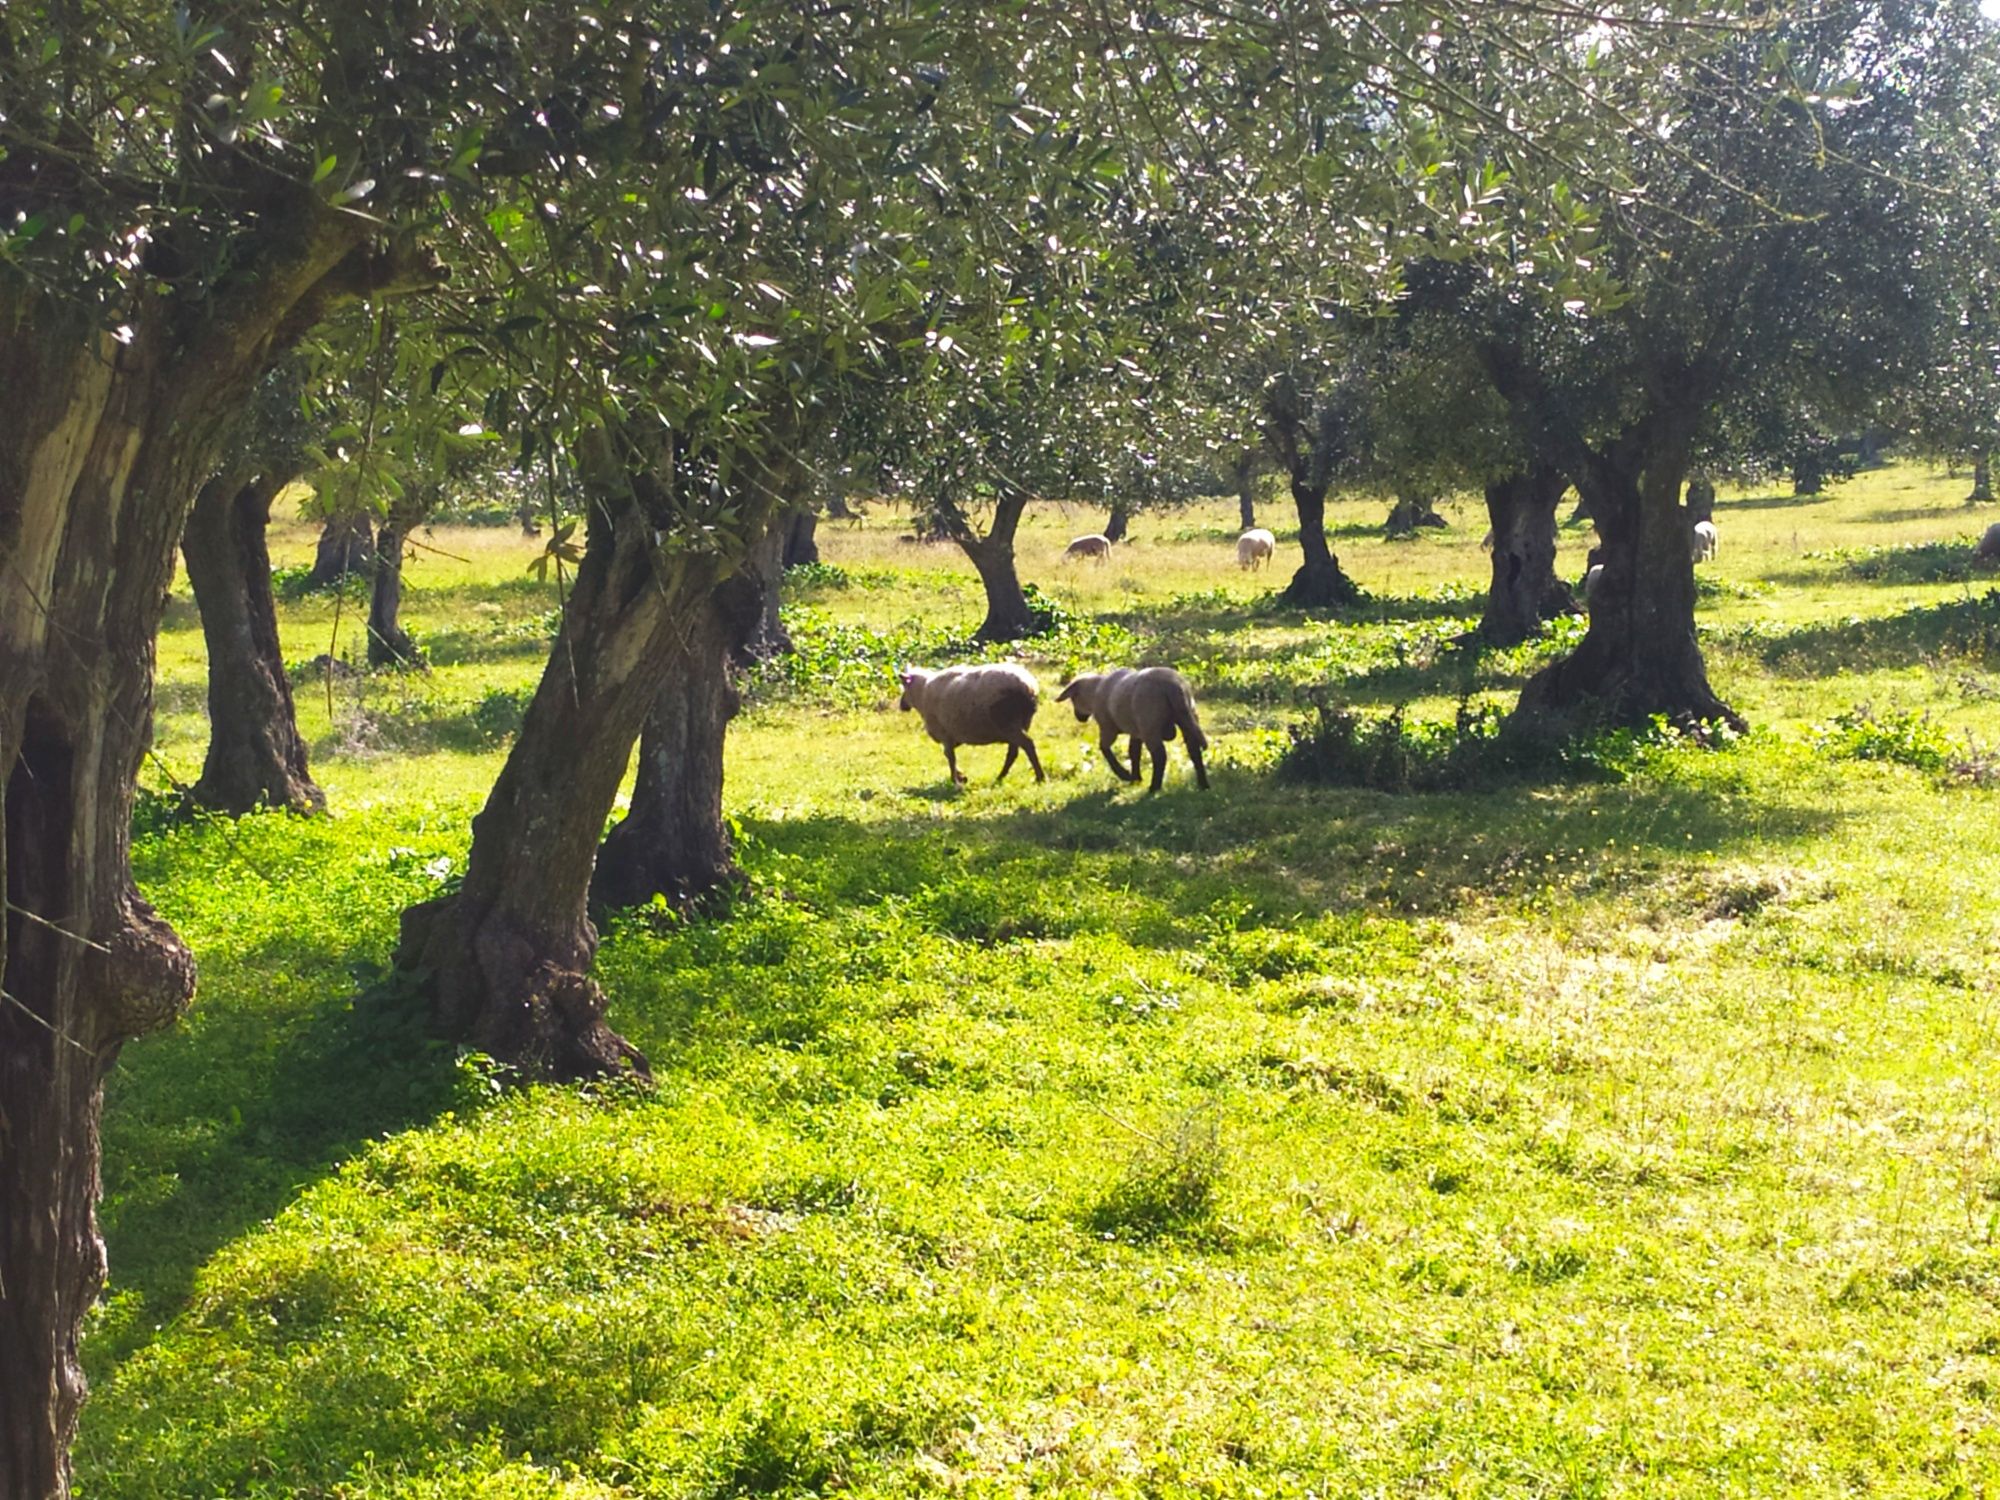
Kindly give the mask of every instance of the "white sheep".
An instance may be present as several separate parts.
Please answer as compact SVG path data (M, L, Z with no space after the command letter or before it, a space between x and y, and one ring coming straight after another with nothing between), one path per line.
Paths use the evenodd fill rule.
M1038 782L1046 780L1032 739L1027 732L1039 705L1039 683L1027 669L1013 663L949 667L941 670L907 668L898 673L902 689L899 709L918 711L931 738L942 745L953 782L963 785L967 780L956 765L955 752L959 745L1007 744L1009 750L997 781L1002 781L1023 750Z
M1591 600L1604 570L1604 564L1593 564L1588 569L1583 582L1582 591L1584 599L1587 605Z
M1704 520L1694 524L1692 529L1693 557L1695 562L1713 560L1717 555L1719 539L1717 529L1712 521Z
M1079 723L1095 717L1099 726L1099 745L1109 767L1121 780L1137 782L1140 776L1140 746L1145 744L1152 756L1151 791L1161 789L1166 765L1165 742L1181 734L1193 764L1199 788L1209 787L1202 754L1208 742L1198 723L1194 701L1185 679L1170 667L1137 668L1079 675L1063 688L1056 701L1071 701ZM1129 735L1130 770L1118 758L1114 740L1121 734Z
M1254 569L1271 560L1275 551L1276 539L1272 532L1263 528L1253 528L1243 532L1236 543L1236 556L1240 568Z
M1101 560L1107 557L1112 546L1111 540L1101 534L1090 534L1076 537L1067 545L1064 555L1065 559L1087 557Z
M1996 522L1987 528L1977 546L1976 553L1977 558L1984 561L2000 560L2000 522Z

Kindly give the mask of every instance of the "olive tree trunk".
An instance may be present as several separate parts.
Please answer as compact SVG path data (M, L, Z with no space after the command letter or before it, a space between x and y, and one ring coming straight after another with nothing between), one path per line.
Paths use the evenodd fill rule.
M787 518L784 529L781 561L784 568L816 564L821 560L816 538L817 514L810 506L801 506Z
M1108 541L1115 543L1123 541L1127 535L1130 519L1130 503L1122 498L1113 501L1110 506L1105 526L1102 533Z
M1239 518L1241 529L1248 530L1256 527L1255 491L1258 468L1258 454L1255 448L1244 449L1230 468L1239 503Z
M415 977L437 1034L477 1048L535 1078L557 1079L650 1074L644 1055L604 1023L606 996L589 975L598 939L587 907L597 852L635 741L681 656L690 610L740 558L668 554L655 541L660 531L683 520L661 467L613 455L610 435L599 432L584 450L588 539L551 655L518 736L482 811L476 816L464 880L458 892L408 908L402 918L396 965ZM752 486L741 524L763 531L773 510L756 498L780 486Z
M1036 627L1016 570L1015 539L1029 497L1027 492L1010 485L1003 488L995 501L991 523L983 537L974 532L964 515L952 507L941 508L936 522L965 552L980 578L986 602L986 614L973 639L982 642L1005 642L1028 638Z
M421 663L421 654L400 623L405 541L410 522L393 514L378 528L371 571L370 603L367 634L367 659L372 666L411 666Z
M1568 480L1558 469L1540 467L1488 483L1484 493L1493 536L1490 595L1477 633L1490 644L1513 646L1534 636L1548 620L1576 610L1571 590L1556 575L1556 510Z
M1970 504L1991 502L1993 498L1989 452L1983 450L1973 457L1972 488L1966 503Z
M723 810L725 747L728 726L741 707L735 671L754 651L768 601L777 597L776 571L754 557L742 571L717 584L689 608L673 642L670 672L645 721L633 794L628 813L603 841L590 892L594 908L617 909L643 905L659 895L686 912L743 884ZM755 550L775 554L783 537L776 532Z
M1744 722L1710 686L1695 630L1695 594L1690 525L1680 499L1695 419L1691 412L1668 411L1605 450L1592 450L1574 475L1603 540L1603 572L1589 594L1589 630L1575 653L1544 668L1523 688L1515 716L1520 720L1587 713L1613 722L1639 723L1658 713L1686 726L1723 721L1740 730Z
M277 472L244 479L239 475L217 476L201 487L190 514L182 546L207 648L209 739L203 770L190 795L198 804L236 816L263 805L307 814L324 810L325 797L311 777L280 647L267 541L270 506L290 476Z
M351 575L361 573L371 565L375 553L372 529L367 516L356 514L332 517L325 521L317 544L314 563L307 584L315 590L330 587Z
M155 638L175 552L197 489L219 466L231 426L263 370L337 299L388 286L398 262L357 249L364 226L306 203L274 206L266 234L239 245L240 269L185 307L168 291L133 298L125 342L110 337L94 314L0 286L0 368L8 371L10 407L0 433L0 749L0 886L7 900L0 940L0 1260L0 1495L39 1500L68 1494L68 1451L85 1387L76 1356L80 1325L101 1284L105 1259L96 1224L102 1079L126 1041L172 1023L193 997L193 965L185 946L137 893L130 869L129 831L136 779L150 739Z
M1436 510L1434 497L1418 491L1400 491L1385 524L1385 534L1392 538L1411 536L1421 527L1445 527L1447 522Z
M1287 603L1307 608L1340 607L1358 602L1362 592L1345 573L1328 542L1325 527L1325 486L1316 486L1294 479L1291 486L1299 523L1303 562L1280 597Z

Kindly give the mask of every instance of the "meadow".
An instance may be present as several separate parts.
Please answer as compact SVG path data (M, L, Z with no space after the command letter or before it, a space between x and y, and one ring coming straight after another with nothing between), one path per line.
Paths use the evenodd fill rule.
M1666 1496L2000 1494L1999 797L2000 592L1974 570L1965 477L1902 464L1809 497L1724 491L1699 613L1712 678L1754 729L1721 749L1635 735L1579 771L1422 794L1281 780L1288 730L1316 700L1440 722L1512 694L1581 624L1509 653L1456 649L1486 586L1482 509L1457 502L1450 529L1385 543L1379 501L1332 505L1333 543L1370 600L1339 618L1274 607L1296 554L1275 495L1276 570L1237 571L1233 500L1143 516L1106 563L1060 563L1061 544L1102 515L1047 504L1023 528L1020 569L1056 606L1060 629L1018 649L1052 695L1068 671L1139 657L1188 672L1212 739L1213 791L1197 793L1179 749L1158 797L1115 782L1066 708L1047 700L1035 727L1050 781L991 784L1001 753L969 749L963 792L895 696L893 663L954 658L980 615L976 580L956 550L910 543L889 508L820 528L824 564L794 576L786 614L798 651L756 670L729 745L729 805L752 888L727 914L630 913L609 924L599 961L616 1025L652 1058L656 1090L509 1089L483 1064L426 1041L385 967L400 908L456 878L476 812L545 654L556 592L525 571L537 545L504 528L438 527L411 559L405 617L431 670L332 677L305 662L357 653L365 607L288 590L280 620L329 818L187 819L170 790L198 772L205 735L202 637L183 579L161 640L156 751L134 843L140 884L198 955L201 993L185 1025L127 1048L109 1082L104 1127L109 1294L91 1323L76 1489L85 1497L680 1497L745 1495ZM273 546L287 569L310 557L311 528L287 520ZM1586 532L1564 530L1560 570L1579 575Z

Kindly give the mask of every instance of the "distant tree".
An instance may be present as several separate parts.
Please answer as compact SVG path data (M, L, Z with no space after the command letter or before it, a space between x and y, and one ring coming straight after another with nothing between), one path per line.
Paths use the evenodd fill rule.
M307 424L300 411L301 371L295 363L272 373L259 383L220 466L196 493L183 540L188 577L201 619L207 656L209 741L201 775L188 793L195 803L226 813L241 814L263 805L308 814L324 810L325 796L309 774L306 746L299 730L279 638L267 535L272 503L307 467Z

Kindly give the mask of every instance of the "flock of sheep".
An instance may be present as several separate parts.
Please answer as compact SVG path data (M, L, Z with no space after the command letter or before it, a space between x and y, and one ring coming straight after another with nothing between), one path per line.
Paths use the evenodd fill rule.
M1039 782L1046 779L1029 729L1040 702L1040 686L1033 674L1016 663L900 670L900 710L916 710L931 738L942 745L953 782L966 783L955 756L960 745L1007 745L1007 754L997 781L1002 781L1023 753ZM1202 754L1208 742L1199 724L1193 697L1184 677L1169 667L1152 667L1081 674L1063 687L1056 701L1072 703L1078 722L1097 721L1100 748L1110 769L1124 782L1140 780L1142 745L1152 758L1151 791L1162 788L1166 763L1166 743L1178 734L1187 748L1200 789L1209 786ZM1273 559L1277 538L1265 528L1250 528L1236 540L1238 567L1254 571ZM1074 538L1065 548L1064 559L1106 559L1114 543L1095 532ZM1712 520L1694 523L1691 540L1695 562L1714 560L1720 539ZM1587 600L1604 570L1594 548L1582 588ZM2000 524L1982 542L2000 551ZM1121 760L1115 742L1128 737L1127 761ZM1489 530L1481 547L1491 549L1494 534Z
M1151 791L1162 788L1166 764L1166 742L1180 735L1190 756L1199 788L1209 787L1202 754L1207 745L1187 682L1172 668L1152 667L1080 674L1061 690L1056 701L1071 703L1079 722L1097 721L1100 748L1110 769L1124 782L1140 780L1142 746L1151 754ZM966 782L955 758L959 746L1003 744L1009 748L997 781L1002 780L1024 752L1038 782L1046 779L1029 728L1039 705L1040 683L1019 664L999 663L933 669L907 668L899 672L902 710L916 710L931 738L942 745L953 782ZM1129 766L1120 759L1115 741L1127 736Z

